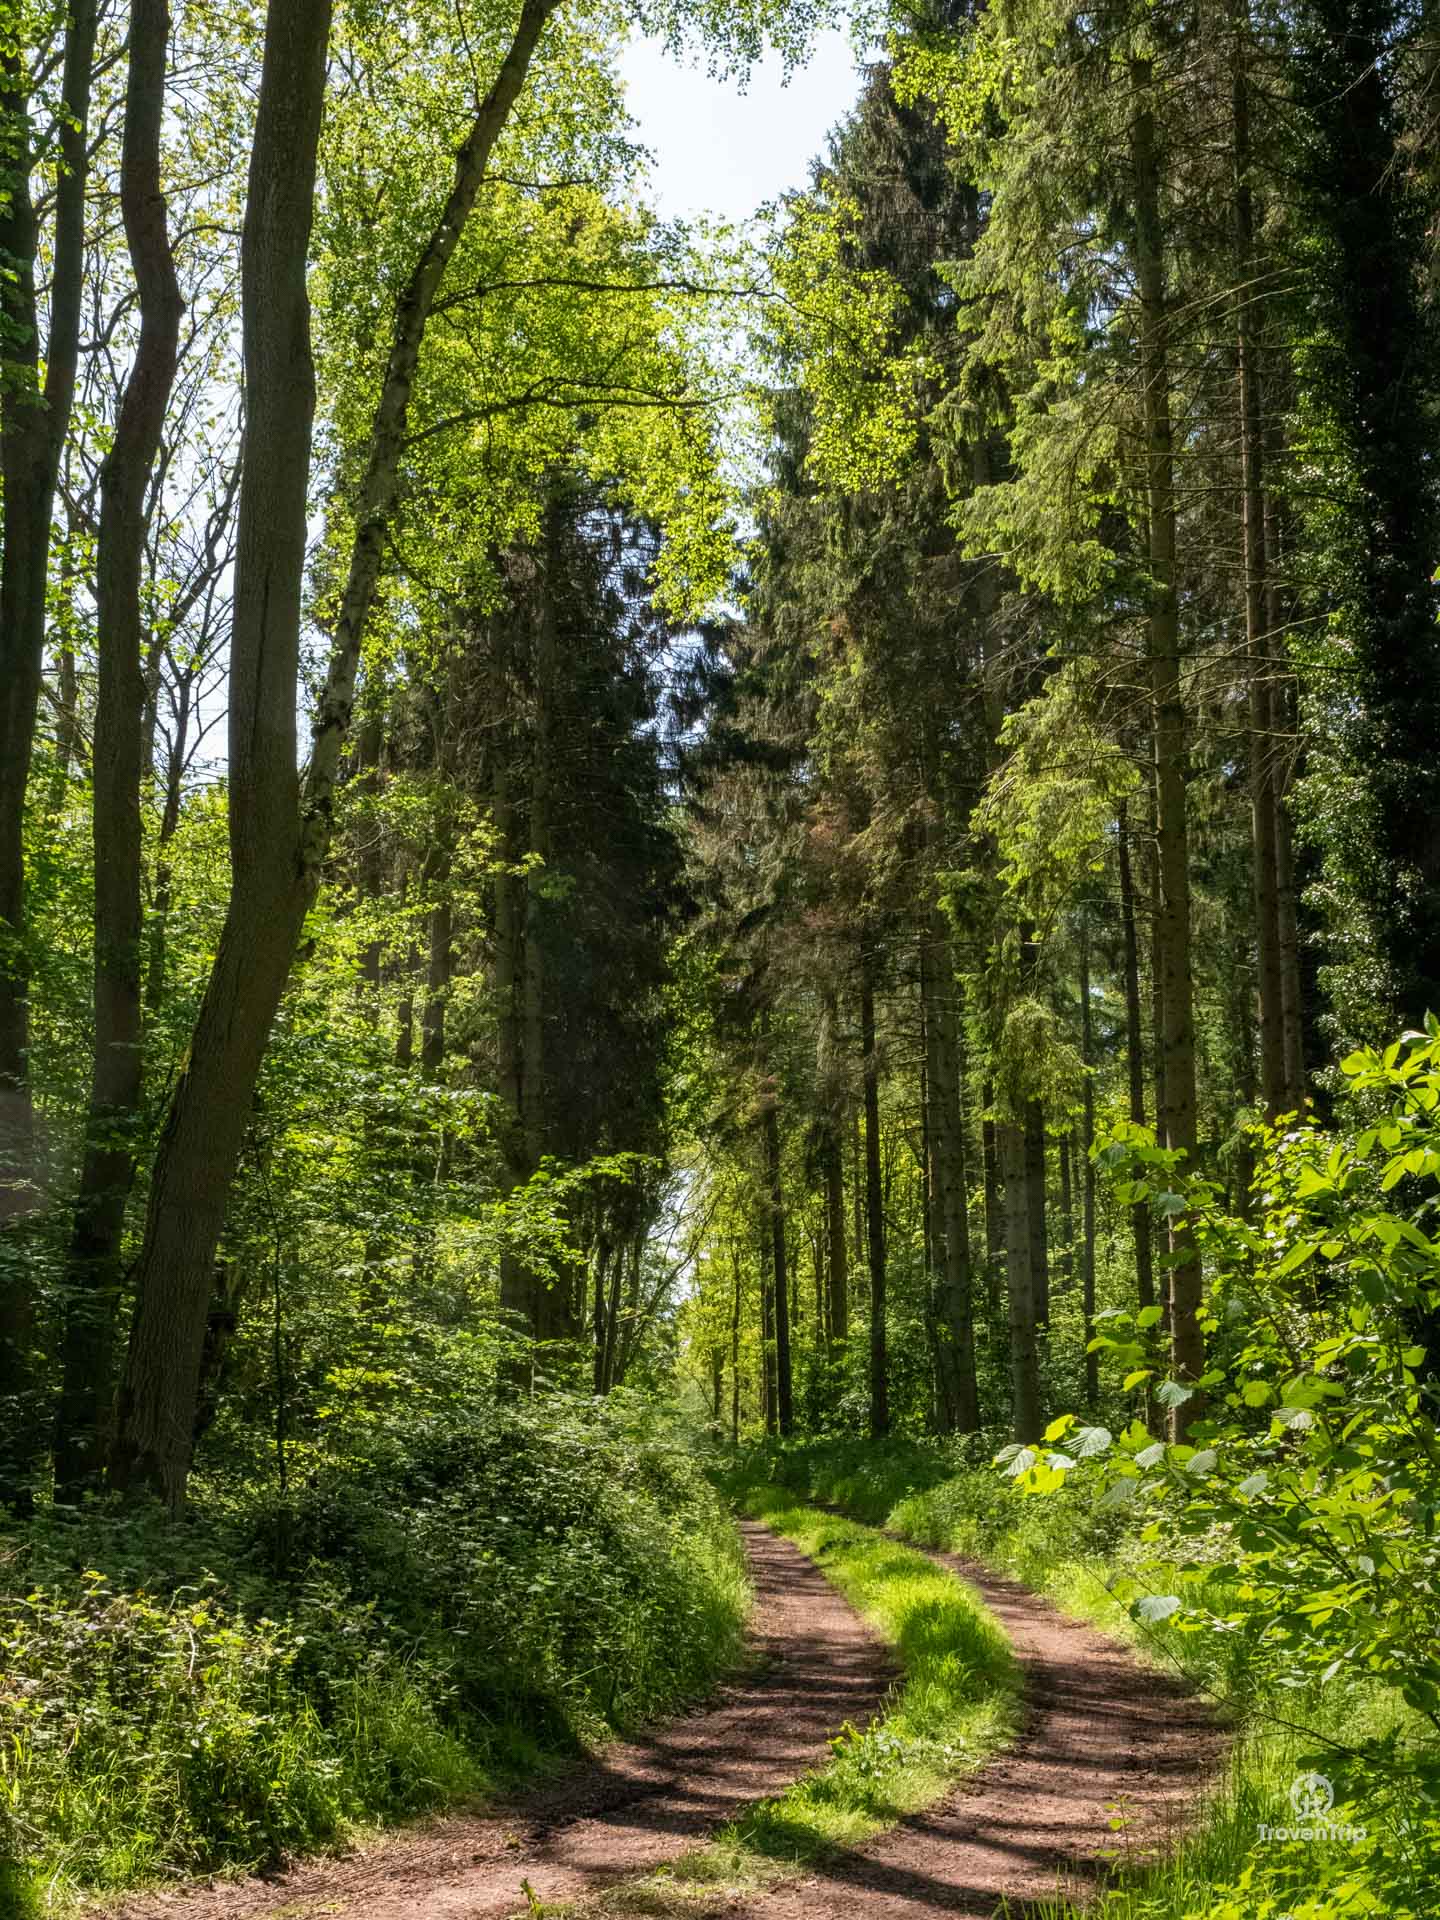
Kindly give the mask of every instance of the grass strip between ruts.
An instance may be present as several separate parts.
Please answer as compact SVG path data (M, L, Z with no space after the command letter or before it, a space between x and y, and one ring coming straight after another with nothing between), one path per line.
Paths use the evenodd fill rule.
M1020 1672L1003 1631L971 1587L873 1528L801 1504L782 1487L747 1487L740 1497L743 1508L801 1549L899 1657L902 1675L883 1717L868 1728L837 1728L830 1763L799 1778L782 1794L755 1804L706 1845L653 1872L575 1904L535 1904L535 1914L614 1913L653 1915L700 1912L866 1840L940 1798L955 1780L973 1771L1009 1742L1017 1728Z

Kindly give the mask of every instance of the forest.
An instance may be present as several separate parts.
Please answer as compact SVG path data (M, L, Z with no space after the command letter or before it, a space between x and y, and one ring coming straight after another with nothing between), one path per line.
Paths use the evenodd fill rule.
M1425 0L0 0L0 1915L253 1916L1073 1920L1422 1920L1440 1913L1440 18ZM798 69L836 28L852 35L860 73L807 177L745 223L663 217L622 61L638 34L741 91L766 57Z

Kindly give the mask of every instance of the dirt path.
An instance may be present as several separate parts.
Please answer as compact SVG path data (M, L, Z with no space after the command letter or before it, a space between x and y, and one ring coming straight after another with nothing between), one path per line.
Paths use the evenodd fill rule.
M1108 1864L1101 1854L1121 1850L1130 1861L1153 1857L1173 1841L1225 1750L1226 1740L1203 1705L1163 1675L1137 1664L1134 1654L1097 1631L1067 1619L1028 1590L958 1556L935 1552L928 1556L975 1587L1001 1622L1024 1668L1026 1719L1018 1744L927 1812L911 1817L873 1843L746 1905L746 1920L833 1920L853 1913L867 1920L989 1920L1003 1910L1017 1920L1030 1904L1064 1890L1075 1896L1092 1890ZM1119 1835L1109 1825L1120 1808L1127 1824Z
M751 1802L775 1793L827 1757L826 1736L847 1719L863 1726L879 1710L896 1673L891 1658L809 1560L761 1525L741 1523L757 1597L750 1636L754 1657L742 1676L704 1710L666 1724L642 1741L616 1747L510 1810L479 1817L451 1816L340 1861L315 1861L276 1878L203 1886L127 1902L108 1911L119 1920L330 1920L496 1920L525 1909L522 1879L544 1900L570 1899L674 1858Z

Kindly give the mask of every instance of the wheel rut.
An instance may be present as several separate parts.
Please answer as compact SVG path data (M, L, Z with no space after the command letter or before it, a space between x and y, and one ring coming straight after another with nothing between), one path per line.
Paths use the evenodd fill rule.
M1160 1856L1177 1840L1229 1742L1202 1703L1175 1680L1139 1663L1132 1651L1096 1630L1067 1618L1030 1590L960 1556L932 1551L927 1556L975 1587L1007 1632L1024 1674L1024 1722L1018 1743L930 1809L907 1819L877 1839L733 1910L752 1920L830 1920L853 1913L869 1920L991 1920L1002 1912L1014 1920L1059 1891L1080 1902L1097 1892L1117 1856L1134 1865Z
M771 1796L828 1757L827 1739L846 1719L862 1725L880 1711L897 1673L892 1656L800 1551L757 1523L741 1523L756 1596L745 1670L704 1707L606 1752L514 1805L478 1815L449 1815L341 1860L312 1861L277 1876L202 1885L126 1901L107 1910L114 1920L283 1920L500 1920L526 1908L525 1881L541 1901L572 1900L643 1872L684 1852L754 1801Z

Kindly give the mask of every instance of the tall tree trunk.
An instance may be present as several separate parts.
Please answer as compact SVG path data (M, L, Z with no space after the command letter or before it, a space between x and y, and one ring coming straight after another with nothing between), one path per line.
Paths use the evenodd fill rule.
M611 1248L607 1238L602 1232L597 1238L594 1266L593 1291L593 1391L596 1396L602 1396L607 1389L605 1358L608 1343L607 1326L607 1299L606 1280Z
M331 0L271 0L242 246L242 305L248 415L231 645L230 786L233 884L226 924L191 1046L189 1068L176 1085L157 1156L112 1471L117 1486L146 1482L176 1506L183 1499L211 1269L264 1049L329 845L341 748L348 725L365 626L375 593L401 466L416 368L433 304L555 0L524 0L514 37L456 159L452 189L395 307L393 335L358 497L355 535L302 798L296 767L295 708L314 380L310 349L306 269Z
M1287 750L1275 760L1273 787L1276 811L1277 916L1279 932L1285 1071L1284 1112L1301 1111L1306 1101L1304 1014L1300 969L1297 898L1292 827L1287 798L1291 780L1289 745L1297 729L1295 710L1296 689L1292 676L1282 677L1272 697L1272 717L1283 726ZM1272 631L1277 629L1280 616L1277 596L1272 594Z
M1251 166L1248 0L1229 0L1234 191L1237 380L1241 458L1242 546L1249 701L1249 759L1262 1096L1266 1117L1273 1120L1283 1108L1285 1097L1285 1047L1278 908L1271 653L1274 645L1267 621L1263 405L1258 350L1251 318L1256 297L1255 232Z
M1127 806L1122 800L1119 807L1117 840L1123 941L1126 1018L1126 1051L1130 1121L1139 1126L1147 1124L1144 1079L1144 1024L1142 1016L1135 893ZM1144 1309L1154 1303L1153 1241L1149 1208L1143 1200L1130 1208L1139 1306ZM1088 1020L1090 1011L1087 999L1084 1011Z
M1048 1329L1050 1317L1048 1245L1046 1136L1043 1103L1036 1098L1026 1102L1024 1131L1026 1196L1030 1212L1029 1244L1033 1270L1032 1293L1036 1323L1042 1329Z
M780 1435L787 1437L794 1431L791 1344L791 1316L778 1121L774 1097L766 1100L762 1123L767 1185L767 1217L772 1246L772 1270L774 1278L775 1375L777 1424Z
M775 1292L773 1268L774 1241L768 1220L763 1223L759 1237L761 1282L763 1409L766 1433L773 1436L779 1433L779 1408L775 1316Z
M1094 1089L1092 1075L1094 1063L1093 1018L1091 1000L1090 945L1089 913L1082 916L1080 944L1081 1053L1083 1076L1081 1150L1083 1171L1081 1268L1085 1387L1087 1405L1093 1409L1099 1401L1099 1355L1090 1351L1095 1321L1095 1172L1092 1156L1094 1141ZM1149 1254L1148 1230L1143 1241ZM1133 942L1133 905L1131 933Z
M1000 1278L1005 1264L1006 1230L995 1121L993 1115L995 1092L993 1083L986 1081L983 1090L983 1115L981 1125L981 1140L986 1246L986 1297L987 1313L993 1324L998 1315L1000 1302Z
M1153 73L1149 60L1131 62L1134 109L1131 132L1135 201L1135 266L1140 295L1140 361L1147 454L1146 470L1151 590L1148 636L1156 757L1160 891L1156 914L1157 951L1163 983L1165 1099L1161 1118L1167 1147L1184 1155L1186 1168L1193 1172L1197 1137L1186 778L1186 721L1183 700L1177 584L1177 519L1170 399L1170 369L1159 174L1153 108ZM1171 1221L1170 1238L1171 1363L1177 1380L1197 1382L1205 1368L1200 1318L1202 1279L1198 1250L1187 1226ZM1181 1439L1200 1407L1197 1392L1174 1414L1174 1432Z
M24 1511L49 1437L36 1368L36 1302L32 1261L19 1236L39 1203L29 1065L29 977L25 925L24 816L43 668L51 525L61 457L75 393L83 287L90 103L97 23L97 0L72 0L61 78L54 222L49 261L49 334L42 346L35 278L42 240L30 186L35 152L25 45L12 28L0 53L0 391L0 686L0 1409L0 1503Z
M147 492L178 364L182 302L168 230L160 167L170 23L167 0L133 0L120 183L122 214L139 297L141 324L136 357L123 394L113 443L102 470L96 594L99 674L93 760L95 1051L85 1149L69 1257L55 1460L56 1496L71 1497L100 1481L108 1438L115 1318L121 1285L121 1239L134 1170L142 1081L142 791L144 691L141 594Z
M295 713L314 390L306 275L330 15L330 0L276 0L270 6L241 252L247 436L235 569L229 737L232 892L227 918L188 1056L172 1097L154 1169L144 1243L136 1274L138 1298L120 1396L111 1477L116 1487L149 1486L177 1508L184 1496L216 1250L265 1046L295 951L309 892L301 867Z
M1029 1203L1024 1128L1011 1121L999 1121L996 1128L999 1164L1005 1195L1006 1269L1008 1287L1012 1415L1015 1439L1028 1443L1039 1440L1043 1426L1034 1289L1035 1270L1031 1247L1032 1215Z
M879 1079L875 1017L875 956L868 946L861 951L860 998L865 1131L864 1148L867 1246L870 1282L869 1421L871 1438L885 1438L890 1428L888 1392L886 1242L883 1203L879 1109Z
M741 1398L740 1351L742 1304L742 1265L739 1247L736 1243L732 1248L733 1295L731 1329L731 1365L732 1387L731 1414L731 1444L737 1447L739 1441Z
M848 1255L846 1229L843 1158L839 1122L836 1118L827 1128L824 1156L829 1295L828 1304L829 1334L832 1353L842 1351L849 1336Z
M1072 1292L1075 1274L1075 1228L1072 1163L1073 1153L1073 1136L1069 1131L1057 1137L1056 1152L1060 1178L1061 1244L1057 1257L1057 1264L1064 1279L1060 1291L1066 1294Z
M938 912L929 918L928 939L922 938L922 993L926 1000L928 1156L935 1199L933 1228L938 1241L931 1253L937 1275L934 1319L937 1365L937 1404L942 1432L972 1432L980 1426L975 1364L963 1117L953 965L948 932Z

